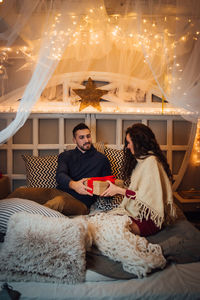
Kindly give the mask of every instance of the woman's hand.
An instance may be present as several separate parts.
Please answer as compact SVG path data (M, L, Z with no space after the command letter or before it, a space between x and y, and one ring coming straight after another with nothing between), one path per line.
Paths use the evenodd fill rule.
M99 196L109 197L107 196L113 196L117 194L125 195L125 193L126 189L122 188L118 186L117 186L110 181L108 180L107 182L109 183L109 187Z

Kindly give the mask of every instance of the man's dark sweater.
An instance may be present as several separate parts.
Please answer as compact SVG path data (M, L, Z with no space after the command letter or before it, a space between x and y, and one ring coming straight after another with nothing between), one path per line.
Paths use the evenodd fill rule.
M62 190L70 194L75 198L81 201L89 207L96 201L97 197L96 195L91 196L87 195L82 195L69 188L69 182L72 180L77 181L83 179L83 178L98 177L111 175L111 169L109 161L106 156L99 152L92 146L91 149L83 153L77 148L73 150L66 151L61 153L58 158L58 166L56 174L56 180L58 185L57 188Z

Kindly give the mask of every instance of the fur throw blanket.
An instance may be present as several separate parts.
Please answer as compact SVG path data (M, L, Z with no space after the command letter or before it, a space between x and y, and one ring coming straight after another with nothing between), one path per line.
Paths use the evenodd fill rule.
M15 214L10 218L6 235L0 251L0 280L5 281L31 281L52 282L72 284L84 281L86 268L86 250L90 247L92 243L96 245L103 254L116 261L122 262L124 270L137 275L139 277L146 276L148 272L155 268L164 268L166 261L162 254L160 246L151 244L144 238L135 235L130 232L128 228L130 219L126 216L109 215L105 213L101 213L90 217L78 217L71 219L67 217L60 218L48 217L21 212Z

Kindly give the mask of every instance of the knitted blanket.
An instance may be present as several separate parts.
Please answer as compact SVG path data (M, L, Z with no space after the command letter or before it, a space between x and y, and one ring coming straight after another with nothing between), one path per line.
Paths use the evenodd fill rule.
M139 278L147 275L152 269L159 268L164 268L166 261L162 253L160 245L156 244L152 244L147 241L144 237L141 237L130 232L129 225L131 222L129 216L123 215L124 216L101 213L93 216L88 219L89 224L88 228L92 236L93 244L106 256L115 261L121 262L125 271L132 273L138 276Z

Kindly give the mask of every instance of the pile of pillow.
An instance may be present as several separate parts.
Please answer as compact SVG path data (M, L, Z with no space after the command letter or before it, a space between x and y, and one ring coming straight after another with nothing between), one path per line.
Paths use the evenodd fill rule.
M58 160L58 155L52 155L41 157L43 156L22 155L26 168L27 188L43 188L47 189L44 193L50 193L51 189L56 189L56 172ZM123 156L123 151L121 150L113 149L108 147L104 147L103 142L99 142L94 145L98 151L105 154L109 160L111 165L112 173L116 178L121 179L121 175L120 171L122 166ZM122 200L122 196L115 196L111 199L106 197L99 197L96 202L92 209L102 210L106 211L116 207L120 204ZM33 189L27 190L28 189L22 190L17 189L14 194L15 195L11 194L11 197L21 197L24 192L23 197L34 201L36 197L31 194L35 193ZM66 150L72 149L76 146L69 145ZM80 211L78 203L76 203L78 206L78 210L76 214L80 214L83 210ZM54 198L46 196L45 199L46 200L43 204L48 200ZM66 209L64 213L69 215L69 211ZM54 194L54 197L60 195Z
M11 215L12 215L16 212L22 211L26 211L30 213L36 213L38 212L43 215L55 216L59 216L59 212L65 215L83 215L88 213L87 207L81 202L73 198L68 194L60 190L56 189L56 172L58 160L58 155L39 156L27 155L21 155L25 163L26 169L27 186L18 188L7 197L11 199L4 200L0 202L0 232L5 233L8 221ZM110 162L113 175L117 178L121 178L120 172L122 165L123 151L105 147L103 143L99 142L99 143L94 144L97 150L105 154L108 158ZM122 200L122 196L116 196L111 199L106 197L99 197L91 210L101 210L106 211L118 206ZM58 203L58 198L63 203L62 208L52 206L53 201L45 207L44 205L48 200L53 199L56 204ZM70 146L65 150L70 150L76 146ZM49 207L58 210L58 212L49 208ZM22 200L24 199L29 199L26 201Z

